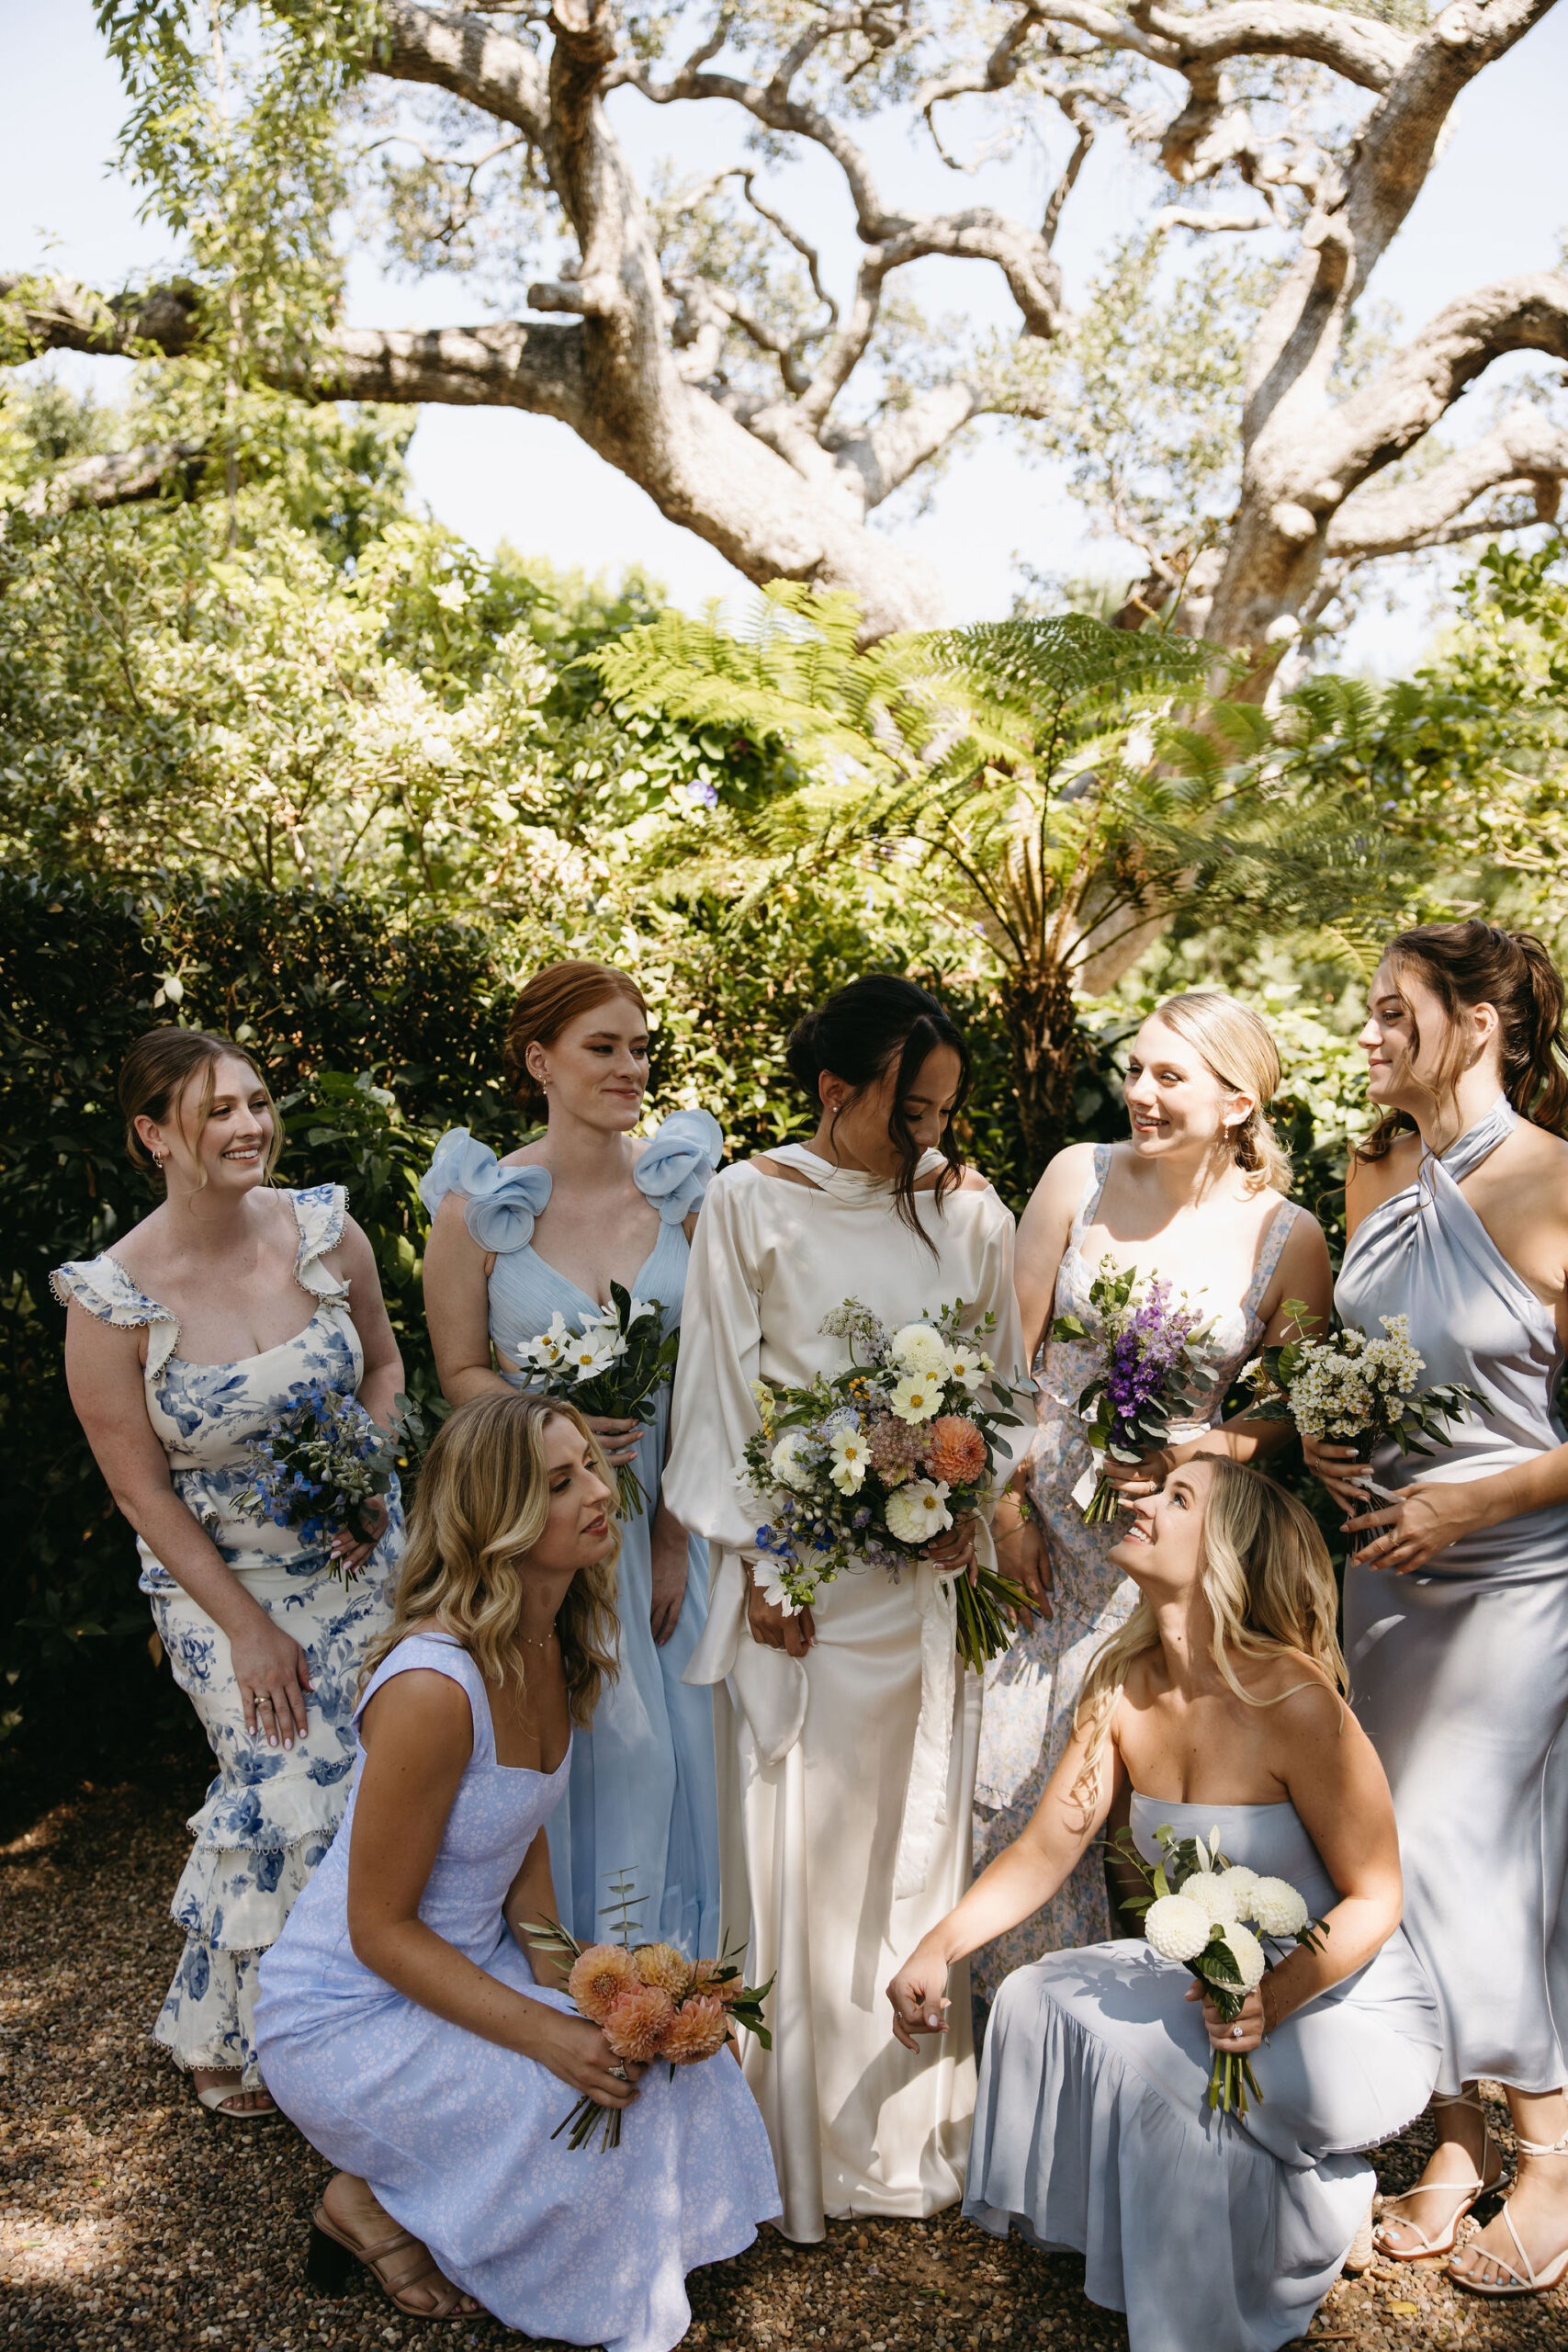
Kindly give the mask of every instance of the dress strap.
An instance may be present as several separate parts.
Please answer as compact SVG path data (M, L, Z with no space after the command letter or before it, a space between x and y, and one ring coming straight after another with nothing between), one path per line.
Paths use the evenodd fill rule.
M319 1261L341 1242L347 1212L347 1196L344 1186L330 1183L290 1192L288 1196L300 1233L294 1271L299 1285L325 1303L348 1301L349 1285L334 1276Z
M419 1669L438 1671L461 1686L468 1697L473 1722L472 1761L482 1765L495 1763L493 1724L482 1676L469 1654L447 1634L440 1632L408 1634L378 1667L355 1706L353 1719L356 1726L369 1701L385 1684L403 1672Z
M1094 1147L1090 1170L1084 1186L1069 1233L1069 1246L1077 1249L1098 1209L1111 1166L1111 1146L1102 1143Z
M1252 1280L1241 1303L1244 1312L1255 1321L1258 1318L1261 1305L1286 1244L1299 1218L1305 1213L1300 1204L1286 1200L1281 1202L1275 1213L1266 1232Z
M149 1328L150 1334L144 1376L150 1381L162 1368L179 1341L180 1325L172 1309L141 1293L118 1261L106 1251L93 1261L71 1261L52 1271L49 1278L52 1292L62 1306L74 1303L103 1322L120 1329Z
M464 1220L474 1241L488 1253L505 1256L529 1245L537 1216L542 1214L553 1192L550 1171L538 1165L503 1168L491 1148L472 1136L466 1127L457 1127L444 1134L419 1187L421 1199L432 1217L448 1193L455 1193L465 1200Z
M1488 1113L1437 1158L1435 1164L1457 1184L1476 1169L1519 1125L1519 1117L1505 1097L1500 1095ZM1423 1155L1423 1167L1432 1161L1433 1154Z
M633 1183L658 1211L664 1225L679 1225L700 1205L723 1153L723 1133L717 1121L704 1108L686 1108L667 1117L638 1156L632 1171Z

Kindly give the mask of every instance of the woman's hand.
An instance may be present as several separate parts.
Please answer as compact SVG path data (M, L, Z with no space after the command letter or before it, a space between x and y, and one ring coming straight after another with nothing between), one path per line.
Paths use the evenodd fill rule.
M1129 1505L1135 1499L1159 1491L1175 1464L1175 1456L1169 1448L1161 1448L1146 1453L1138 1463L1122 1463L1107 1453L1102 1470L1108 1483L1115 1489L1121 1504Z
M1054 1615L1051 1596L1052 1574L1044 1532L1032 1517L1026 1517L1010 1529L993 1532L999 1573L1025 1591L1034 1612L1047 1621Z
M976 1521L972 1513L959 1518L940 1536L923 1547L923 1555L947 1572L969 1574L972 1582L978 1571L976 1553Z
M1489 1515L1478 1500L1480 1482L1420 1484L1403 1490L1395 1502L1384 1506L1374 1498L1359 1497L1359 1514L1346 1521L1348 1532L1374 1528L1382 1531L1355 1556L1366 1567L1406 1574L1425 1566L1433 1557L1489 1522Z
M769 1600L748 1570L748 1622L752 1640L760 1645L783 1651L792 1657L803 1658L815 1641L814 1619L809 1607L791 1615L778 1604Z
M611 1467L619 1468L634 1462L646 1424L635 1419L584 1415L587 1426L598 1441Z
M345 1529L340 1529L333 1536L330 1548L332 1565L346 1577L359 1573L385 1534L389 1521L389 1509L384 1497L374 1497L362 1506L360 1515L362 1522L372 1531L367 1537L357 1538Z
M1247 2056L1259 2046L1269 2028L1265 2012L1261 1984L1248 1993L1239 2012L1232 2019L1224 2019L1201 1984L1194 1981L1186 1996L1189 2002L1201 2000L1211 2048L1231 2056Z
M574 2090L586 2095L605 2108L624 2109L637 2097L636 2085L647 2068L639 2062L617 2060L600 2029L586 2018L567 2015L538 2003L545 2015L531 2036L527 2052Z
M231 1659L242 1702L247 1735L255 1738L259 1729L272 1747L292 1748L296 1736L303 1739L307 1731L307 1695L312 1688L308 1657L302 1646L256 1605L254 1618L231 1638Z
M1366 1501L1365 1486L1372 1472L1352 1445L1327 1442L1316 1438L1303 1436L1301 1442L1306 1468L1323 1483L1336 1501L1348 1512L1362 1509Z
M922 1944L891 1980L886 1990L893 2010L893 2030L900 2044L912 2051L919 2050L918 2036L936 2034L947 2031L946 2013L950 2005L945 1990L948 1969Z
M689 1562L687 1537L684 1528L661 1506L655 1517L651 1536L651 1574L650 1626L656 1645L664 1646L676 1630L686 1593Z

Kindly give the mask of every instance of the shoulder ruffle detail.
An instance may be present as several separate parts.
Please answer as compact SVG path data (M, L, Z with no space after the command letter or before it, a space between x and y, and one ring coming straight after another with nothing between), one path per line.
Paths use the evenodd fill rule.
M73 1301L99 1319L119 1329L152 1328L144 1374L150 1379L161 1369L179 1340L180 1327L173 1310L141 1293L116 1260L107 1252L91 1261L71 1261L51 1271L49 1280L54 1295L63 1306Z
M525 1247L531 1239L536 1220L547 1204L553 1185L549 1170L538 1166L502 1167L492 1150L461 1127L449 1130L441 1139L419 1188L422 1200L432 1216L448 1193L455 1193L465 1199L465 1222L475 1242L486 1251L503 1256Z
M689 1107L670 1114L646 1146L633 1169L633 1183L658 1210L664 1225L679 1225L701 1204L723 1153L723 1134L717 1121L705 1110Z
M341 1242L347 1209L347 1197L344 1186L330 1183L291 1192L290 1199L300 1235L295 1267L295 1278L301 1287L324 1299L348 1297L348 1285L338 1281L318 1261Z

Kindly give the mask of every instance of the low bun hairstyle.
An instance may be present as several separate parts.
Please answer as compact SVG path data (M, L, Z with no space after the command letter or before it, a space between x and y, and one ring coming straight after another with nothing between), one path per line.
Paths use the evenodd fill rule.
M1270 1187L1288 1194L1294 1181L1290 1159L1266 1112L1281 1081L1281 1065L1270 1029L1257 1014L1222 990L1197 990L1176 995L1156 1007L1154 1016L1195 1048L1222 1088L1254 1097L1254 1107L1244 1123L1231 1132L1235 1163L1247 1176L1250 1193Z
M164 1024L142 1035L130 1048L121 1065L117 1094L125 1123L125 1150L131 1166L158 1182L164 1182L164 1170L136 1131L135 1120L143 1115L164 1126L174 1123L193 1150L197 1148L215 1098L217 1064L225 1057L233 1057L251 1069L266 1100L274 1129L264 1168L264 1182L271 1179L283 1148L284 1126L264 1076L246 1050L224 1034ZM206 1081L189 1130L179 1114L188 1081L204 1070Z
M1568 1121L1568 1040L1564 1035L1564 982L1540 939L1528 933L1512 933L1472 919L1463 922L1416 926L1391 940L1382 959L1397 976L1408 969L1437 995L1451 1029L1439 1059L1434 1091L1436 1100L1452 1092L1463 1063L1457 1025L1461 1011L1483 1003L1494 1006L1499 1020L1503 1091L1517 1114L1561 1136ZM1398 1135L1414 1130L1416 1122L1405 1112L1385 1115L1358 1149L1357 1159L1371 1161L1384 1156ZM1421 1044L1413 1023L1414 1054Z
M818 1112L821 1110L820 1080L829 1073L846 1082L855 1097L896 1071L889 1132L901 1161L895 1182L897 1215L924 1239L915 1205L915 1181L921 1155L903 1109L921 1068L933 1050L948 1046L957 1055L960 1073L953 1111L961 1109L970 1087L970 1059L962 1035L940 1001L915 983L895 975L876 974L851 982L795 1024L786 1048L789 1069ZM962 1182L964 1164L949 1122L940 1148L947 1163L934 1189L938 1204Z
M550 1046L572 1020L619 996L635 1004L647 1020L647 1005L632 976L615 967L584 958L556 963L536 974L522 989L513 1006L503 1052L503 1069L516 1102L525 1113L536 1116L546 1103L545 1091L527 1067L526 1057L531 1045Z

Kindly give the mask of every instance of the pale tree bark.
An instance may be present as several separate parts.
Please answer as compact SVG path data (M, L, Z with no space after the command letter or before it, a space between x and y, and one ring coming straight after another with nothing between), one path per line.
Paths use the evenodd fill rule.
M1314 0L1239 0L1190 11L1154 0L1023 0L997 11L989 51L931 65L933 27L918 0L788 0L759 27L721 12L687 56L664 67L633 45L615 0L556 0L547 7L440 8L385 0L383 38L367 67L382 86L423 85L466 102L527 148L576 249L561 277L527 287L528 318L421 333L343 329L321 343L307 381L280 368L276 379L308 394L516 408L558 419L755 582L785 576L850 592L862 605L866 637L941 617L941 583L868 518L983 414L1044 414L1035 354L1070 324L1054 243L1097 134L1112 125L1155 150L1174 187L1202 198L1163 206L1156 226L1243 234L1259 225L1293 233L1299 248L1255 340L1246 392L1239 505L1220 542L1155 565L1126 608L1129 622L1179 593L1186 626L1262 655L1361 563L1551 514L1565 470L1562 437L1524 411L1407 486L1374 486L1380 471L1417 447L1495 357L1522 347L1563 359L1568 282L1552 273L1502 282L1451 303L1369 383L1347 398L1333 388L1352 311L1427 178L1458 97L1544 16L1553 0L1454 0L1419 34ZM803 261L819 306L812 322L773 315L735 287L664 263L653 219L605 104L619 91L652 106L722 108L791 152L813 152L837 173L855 229L853 287L840 309L820 254L761 193L752 166L730 170L753 214ZM1044 110L1072 133L1066 163L1035 222L973 203L944 212L902 208L885 189L858 130L853 96L881 73L946 164L966 171L947 133L958 104ZM931 256L984 264L1001 276L1017 316L1016 360L931 357L925 382L884 398L874 379L886 292L897 272ZM187 352L203 331L200 297L179 284L108 301L68 282L0 281L34 349ZM1231 67L1277 60L1319 68L1368 114L1333 153L1300 123L1272 130L1233 85ZM531 23L538 47L495 18ZM726 359L749 354L744 382Z

